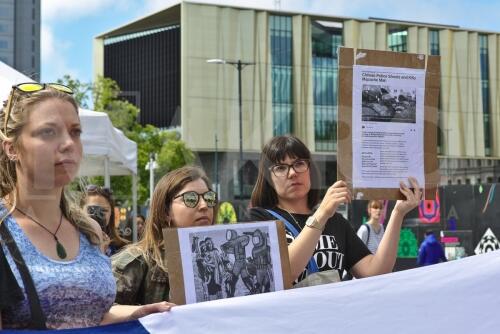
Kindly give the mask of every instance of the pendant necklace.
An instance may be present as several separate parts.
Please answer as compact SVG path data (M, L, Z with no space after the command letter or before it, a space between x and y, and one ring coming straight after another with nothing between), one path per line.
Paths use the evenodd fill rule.
M298 222L295 218L290 212L283 208L280 208L284 211L290 216L295 223L297 227L301 228L302 229L301 225Z
M40 223L31 216L16 207L15 209L18 211L23 215L44 229L51 234L56 242L56 250L57 254L60 259L64 259L67 257L67 253L64 247L58 239L56 235L60 228L62 223L63 214L61 210L61 214L59 224L55 232L53 233L42 224Z

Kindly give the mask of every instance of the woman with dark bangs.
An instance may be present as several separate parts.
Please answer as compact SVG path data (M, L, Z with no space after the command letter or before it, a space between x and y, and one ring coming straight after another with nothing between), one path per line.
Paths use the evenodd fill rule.
M356 278L366 277L391 272L395 263L401 226L404 216L418 205L422 193L416 179L409 178L410 187L400 181L400 191L407 198L397 202L388 222L384 237L376 254L372 255L364 243L359 239L351 226L337 211L339 205L350 203L353 198L346 182L340 179L329 187L322 200L319 200L319 178L318 171L311 159L311 153L302 141L293 135L273 137L264 147L261 156L257 181L252 194L248 219L253 221L274 220L281 220L285 223L292 276L295 286L307 286L338 281L343 270L348 270Z

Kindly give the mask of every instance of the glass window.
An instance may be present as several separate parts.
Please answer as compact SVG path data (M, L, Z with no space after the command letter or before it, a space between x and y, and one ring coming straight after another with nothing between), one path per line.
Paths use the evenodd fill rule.
M439 44L439 31L437 30L429 30L429 54L432 55L440 55Z
M484 138L485 152L486 156L491 156L491 135L490 112L490 105L489 82L489 70L488 39L487 35L481 34L479 37L480 60L481 82L483 113Z
M293 132L293 105L292 82L292 18L287 16L270 16L270 32L272 71L272 94L273 116L273 131L274 135L281 135Z
M8 47L8 42L5 40L0 40L0 49L7 49Z
M388 41L388 46L389 50L399 52L407 52L407 38L408 32L406 28L393 28L389 30Z
M0 4L0 18L8 19L12 19L14 18L14 14L13 7L11 6L1 6Z
M429 39L429 55L440 55L439 44L439 31L431 29L429 32L428 41ZM441 128L439 127L441 115L441 99L439 96L438 107L438 123L437 142L438 146L437 148L438 154L444 154L443 145L443 140ZM441 91L440 94L441 97Z
M314 116L315 138L315 147L316 151L336 151L336 145L337 119L338 71L338 61L337 51L338 47L342 45L342 30L338 28L333 28L324 26L317 22L312 22L311 30L312 48L313 80Z

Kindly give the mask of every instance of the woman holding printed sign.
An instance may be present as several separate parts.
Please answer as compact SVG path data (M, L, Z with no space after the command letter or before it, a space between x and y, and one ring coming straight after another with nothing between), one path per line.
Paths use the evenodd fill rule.
M162 229L166 227L188 227L212 225L214 221L217 199L217 194L210 189L210 182L204 172L199 167L186 166L170 172L162 177L155 188L151 202L150 212L146 220L143 238L136 244L130 245L112 257L113 272L117 283L117 291L116 302L120 304L146 304L169 300L169 292L168 269L164 259L164 250ZM200 252L210 251L208 241L205 249L205 240L199 243Z
M410 187L400 181L400 191L407 198L397 202L391 215L384 237L376 254L372 255L349 224L337 211L339 205L351 202L352 196L345 181L339 180L329 187L320 203L318 188L319 181L318 172L311 160L310 150L296 137L291 135L273 137L264 147L261 156L257 181L252 194L248 220L281 220L285 222L289 244L288 248L292 275L296 286L306 286L338 281L342 270L347 269L357 278L371 276L391 272L395 263L401 225L404 217L408 212L417 206L422 192L415 178L409 178Z

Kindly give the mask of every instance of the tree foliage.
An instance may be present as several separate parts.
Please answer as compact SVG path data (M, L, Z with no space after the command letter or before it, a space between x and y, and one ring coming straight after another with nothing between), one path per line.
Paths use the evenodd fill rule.
M194 154L179 137L179 133L174 130L163 130L150 125L141 126L138 121L139 108L125 100L120 99L120 89L117 83L110 78L98 77L94 84L83 83L66 75L57 81L68 86L73 89L75 98L81 107L88 108L107 113L114 126L122 131L130 139L137 143L138 151L138 204L144 204L149 196L149 170L144 169L151 153L156 154L158 167L155 171L155 181L169 171L194 162L195 158ZM111 176L111 184L115 197L124 205L131 202L132 180L131 176ZM94 177L89 182L103 185L103 177ZM92 101L93 105L89 106L88 101Z

